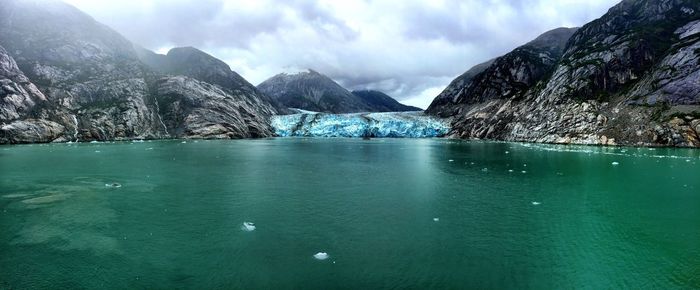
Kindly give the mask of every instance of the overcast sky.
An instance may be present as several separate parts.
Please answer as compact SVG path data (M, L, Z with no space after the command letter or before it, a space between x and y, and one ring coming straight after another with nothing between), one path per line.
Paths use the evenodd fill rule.
M144 47L163 53L176 46L194 46L228 63L236 71L255 85L280 72L291 72L310 68L325 74L349 89L377 89L385 92L404 103L424 108L456 77L474 65L503 54L553 28L580 26L601 16L620 0L351 0L69 0L65 0Z

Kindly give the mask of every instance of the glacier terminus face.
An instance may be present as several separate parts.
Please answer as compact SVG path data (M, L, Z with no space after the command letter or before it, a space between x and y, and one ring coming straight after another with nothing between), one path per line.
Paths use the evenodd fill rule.
M271 122L276 134L281 137L361 137L382 138L386 137L397 138L417 138L444 137L450 130L448 121L426 115L422 112L359 113L343 114L331 114L303 111L297 114L273 116Z

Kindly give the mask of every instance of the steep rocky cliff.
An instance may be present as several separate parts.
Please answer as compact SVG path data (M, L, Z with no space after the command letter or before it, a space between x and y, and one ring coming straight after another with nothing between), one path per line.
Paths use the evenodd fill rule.
M0 43L6 50L2 63L16 63L17 70L3 68L3 76L24 89L8 95L2 99L0 121L0 143L13 143L87 140L109 140L176 137L233 138L271 136L273 132L268 120L277 110L255 88L218 60L194 49L177 49L175 53L191 54L191 58L177 57L181 62L168 61L163 69L145 60L146 51L137 48L122 36L71 6L58 1L6 0L0 7ZM210 98L225 101L214 106ZM6 75L25 75L13 78ZM190 76L192 80L177 76Z
M459 108L460 98L463 94L464 89L471 85L472 79L490 67L494 61L493 59L486 62L476 65L458 77L449 84L447 88L442 91L433 101L426 111L426 113L436 115L440 117L449 117L454 116Z
M281 103L286 107L318 112L337 113L372 112L407 111L418 109L403 105L387 95L377 91L361 91L356 94L350 92L328 77L313 70L292 74L278 74L258 85L258 89Z
M466 82L452 84L443 94L453 94L452 101L448 106L437 100L428 110L430 114L453 117L452 137L561 143L685 146L699 146L698 133L700 127L699 38L700 2L691 0L626 0L611 9L608 13L578 30L566 41L568 33L546 34L534 41L535 46L523 55L523 49L534 44L531 43L495 60L489 67Z
M18 67L14 59L8 55L4 48L0 46L0 118L3 122L0 126L0 143L11 142L15 140L29 140L33 142L47 142L59 137L66 130L63 126L57 123L49 121L30 118L37 103L46 102L47 100L43 93L30 81Z

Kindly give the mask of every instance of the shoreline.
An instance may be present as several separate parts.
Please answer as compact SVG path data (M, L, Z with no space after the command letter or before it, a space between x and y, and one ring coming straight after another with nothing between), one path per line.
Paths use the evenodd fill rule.
M105 140L75 141L64 141L13 143L0 143L0 147L27 145L66 144L94 144L117 143L135 143L159 141L221 141L252 140L277 139L336 139L367 140L360 137L328 137L294 136L268 136L270 137L247 138L168 138L132 138ZM430 137L420 138L398 137L374 137L369 140L380 139L414 139L418 140L425 139L433 139L468 142L512 143L540 145L577 146L609 148L643 148L666 149L687 149L700 150L700 147L676 146L669 146L657 144L645 144L641 145L623 144L616 144L612 145L606 144L576 143L534 142L536 141L515 140L478 139L478 138L465 139L445 136L443 137Z

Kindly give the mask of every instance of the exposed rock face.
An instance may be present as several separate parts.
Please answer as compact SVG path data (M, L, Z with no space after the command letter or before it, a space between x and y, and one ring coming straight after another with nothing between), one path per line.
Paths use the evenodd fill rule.
M395 112L418 111L422 111L422 109L415 107L402 104L397 101L383 92L372 90L361 90L357 91L353 91L352 94L360 98L365 103L371 106L374 112Z
M332 113L377 112L400 111L414 110L415 109L401 104L387 95L380 92L370 91L363 91L358 94L353 94L328 77L313 70L294 74L281 73L258 85L258 89L278 101L286 107L310 111Z
M36 104L38 102L46 101L46 97L29 80L19 68L13 58L7 54L4 48L0 46L0 120L7 121L13 121L21 118L27 116Z
M537 56L542 48L548 50L537 60L522 55L522 47L498 59L488 68L464 85L453 85L445 91L459 91L450 106L430 106L429 113L442 116L453 116L452 137L560 143L686 146L699 146L696 125L700 110L700 94L698 53L698 20L700 16L700 2L689 0L626 0L611 9L607 14L576 31L568 41L555 41L566 37L565 33L548 36L549 40L533 42L567 44L554 46L549 49L540 45L530 50L529 57Z
M526 44L503 56L479 65L471 69L454 81L431 105L426 111L444 117L450 117L461 112L454 107L462 107L481 103L492 100L505 99L519 99L538 82L552 71L562 54L566 42L577 29L573 28L558 28L542 35L530 43Z
M273 132L269 124L269 117L273 112L271 106L266 103L268 114L259 114L258 104L244 96L242 92L235 96L221 87L184 76L179 76L160 79L155 87L161 103L161 112L164 124L168 129L169 134L176 137L195 138L215 138L219 139L265 137L272 136Z
M289 112L284 106L275 100L261 92L237 73L231 70L229 66L224 62L193 47L172 48L167 55L160 55L141 48L136 48L139 58L152 69L162 74L187 76L202 81L217 85L232 94L239 94L242 98L246 98L268 112L264 112L269 115L276 111L280 113ZM270 110L270 103L274 107Z
M36 119L24 119L26 120L15 121L8 125L2 125L0 128L0 143L43 143L55 141L60 139L65 131L64 127L58 123L46 120Z
M183 137L216 137L227 136L232 138L268 136L273 133L267 119L277 111L269 101L252 86L222 62L195 49L188 48L176 49L172 57L160 56L142 49L135 49L133 44L114 31L98 23L75 8L58 1L6 0L0 7L0 43L7 51L0 52L3 82L3 97L0 106L0 123L4 123L0 143L13 143L81 140L108 140ZM163 100L173 100L173 90L165 91L166 95L161 95L160 85L170 79L165 75L186 75L205 83L183 82L178 90L192 95L185 97L199 100L188 104L187 109L200 113L174 117L190 121L185 123L172 123L174 127L166 127L161 109L172 104L163 104ZM206 97L218 97L222 95L230 101L221 107L212 107ZM217 133L205 132L198 129L220 125ZM230 113L208 110L236 110ZM27 134L20 132L21 127L29 130Z
M450 83L446 89L441 92L441 94L436 97L426 111L426 113L436 115L442 117L449 117L454 116L459 108L458 104L465 88L469 87L473 78L487 69L492 65L495 60L495 58L486 62L476 65L463 74L458 77Z

